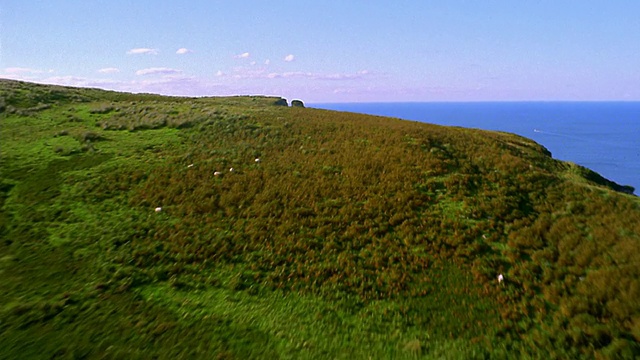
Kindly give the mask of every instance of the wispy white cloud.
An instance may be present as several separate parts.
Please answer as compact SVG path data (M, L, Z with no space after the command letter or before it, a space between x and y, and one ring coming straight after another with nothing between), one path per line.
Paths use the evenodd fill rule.
M73 76L55 76L53 77L49 77L38 81L36 81L40 83L60 85L66 86L89 87L108 87L108 85L120 83L120 82L112 80L100 79L93 79L81 77Z
M45 70L29 68L21 67L9 67L4 69L5 74L34 74L51 73L54 71L52 70Z
M51 74L55 72L54 70L45 70L23 67L8 67L0 70L0 78L7 79L25 81L36 81L45 74Z
M176 54L182 55L184 54L193 53L193 51L189 49L185 48L181 48L176 51Z
M266 73L265 69L258 68L252 67L241 67L235 68L232 72L228 74L231 78L238 79L262 79L266 78Z
M364 78L370 74L368 70L363 70L356 73L344 73L322 74L317 74L316 79L325 80L353 80L360 79Z
M287 62L292 62L295 58L296 57L292 54L288 54L288 55L284 57L284 61Z
M272 79L285 78L311 78L313 75L313 73L299 72L289 72L277 73L274 72L266 74L266 78Z
M304 72L299 71L297 72L267 72L265 68L256 70L243 68L237 68L232 76L233 77L239 79L303 79L316 80L339 81L347 81L365 79L371 75L370 71L364 70L354 73L326 73Z
M125 81L106 79L96 79L72 76L56 76L34 81L39 83L46 84L80 87L96 88L137 93L154 93L166 95L183 96L201 96L224 95L232 95L240 92L221 84L191 77L177 76L169 77L165 77L158 79L149 79Z
M158 49L146 48L134 48L127 51L127 54L131 55L140 54L157 55L159 53Z
M265 65L269 65L270 64L270 60L268 59L266 59L264 63Z
M181 70L169 68L161 67L155 67L153 68L149 68L143 69L136 71L136 75L165 75L178 74L182 72Z
M108 74L117 73L121 71L117 68L111 67L107 67L109 68L103 68L98 70L99 73Z
M209 81L193 77L175 76L173 77L135 82L131 84L134 92L147 92L167 95L184 96L197 96L226 95L234 93L224 85Z
M219 77L223 76L226 74L224 73L220 70L218 70L215 75Z
M250 57L250 53L248 52L244 52L244 53L233 56L236 58L248 58Z

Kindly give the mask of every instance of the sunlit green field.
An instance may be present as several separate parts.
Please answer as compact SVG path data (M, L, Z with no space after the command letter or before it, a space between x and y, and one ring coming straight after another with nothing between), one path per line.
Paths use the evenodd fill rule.
M577 165L557 161L533 141L511 134L432 125L387 118L286 106L269 97L177 98L47 86L0 80L0 358L226 359L537 358L630 358L640 356L640 200L613 190L613 185Z

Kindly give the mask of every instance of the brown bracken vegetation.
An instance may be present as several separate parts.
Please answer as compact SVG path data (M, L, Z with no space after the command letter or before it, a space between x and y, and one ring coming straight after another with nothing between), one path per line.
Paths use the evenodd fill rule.
M97 357L116 354L135 357L146 345L151 354L204 357L340 357L349 354L362 357L373 352L379 356L436 357L448 348L452 357L632 358L640 355L640 201L634 196L615 191L622 188L569 163L553 160L547 150L530 140L512 134L433 125L395 119L298 107L275 106L279 98L255 97L187 99L35 85L2 80L0 84L4 113L0 119L2 145L0 199L1 273L9 277L3 285L0 344L18 354L21 339L35 333L48 334L36 341L39 348ZM254 327L206 304L178 318L172 316L178 296L186 297L180 309L203 293L237 297L256 311L259 297L282 296L294 302L273 307L312 309L302 322L330 331L306 338L305 345L294 345L295 330L276 328L273 323ZM149 324L127 343L89 326L107 310L97 299L131 304L116 314ZM64 328L86 326L107 339L96 348L85 346L79 334L76 346L61 347ZM335 347L341 327L351 323L365 335ZM336 323L317 310L334 302L341 321ZM193 342L216 327L211 344L197 350ZM154 339L181 339L185 348L169 350ZM32 287L17 285L29 274L36 274ZM367 350L365 342L380 343L381 349ZM124 320L113 320L115 329L125 329ZM57 279L46 274L72 272ZM505 283L498 285L497 274L504 274ZM215 317L217 326L201 321ZM369 338L378 330L382 338Z

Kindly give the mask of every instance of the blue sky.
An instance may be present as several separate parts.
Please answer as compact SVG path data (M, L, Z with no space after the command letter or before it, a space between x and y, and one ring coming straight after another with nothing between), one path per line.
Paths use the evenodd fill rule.
M640 100L640 1L541 0L529 1L425 1L406 0L390 1L303 1L162 1L0 0L0 77L55 84L96 87L134 92L150 92L174 95L201 96L248 94L276 95L313 102L454 101Z

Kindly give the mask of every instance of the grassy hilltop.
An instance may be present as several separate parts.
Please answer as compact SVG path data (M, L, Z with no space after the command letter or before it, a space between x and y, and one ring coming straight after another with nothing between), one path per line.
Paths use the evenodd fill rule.
M388 118L285 106L282 99L266 97L185 98L39 85L0 79L0 358L226 359L327 358L630 358L640 356L640 201L621 187L582 167L553 159L547 150L529 139L505 133L439 126ZM504 274L504 284L497 284L497 274Z

